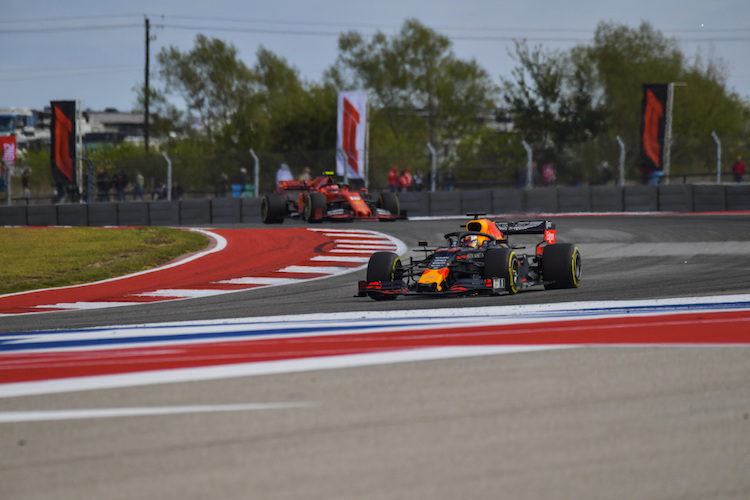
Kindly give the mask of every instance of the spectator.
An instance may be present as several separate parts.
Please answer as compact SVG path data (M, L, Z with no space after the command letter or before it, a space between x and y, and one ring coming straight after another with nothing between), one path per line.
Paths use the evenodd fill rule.
M455 182L455 175L451 167L448 167L444 175L443 180L443 187L444 191L453 191Z
M544 185L548 186L553 184L556 180L556 172L553 163L547 163L543 165L542 174L542 180Z
M165 184L164 183L160 183L156 190L155 194L154 194L153 198L157 200L162 200L167 198L167 188Z
M412 191L412 184L413 178L408 165L401 174L398 179L399 190L403 192Z
M229 189L229 179L227 173L222 171L220 175L219 180L217 186L217 197L221 198L226 197Z
M639 171L640 175L641 185L646 185L650 183L651 176L652 172L650 168L646 165L643 164L639 166Z
M144 199L143 192L144 194L145 181L144 177L139 170L136 173L136 183L133 194L133 199L135 200L140 199L142 202Z
M245 192L246 186L249 182L248 174L247 173L247 169L243 167L240 170L236 182L237 187L238 185L237 192L237 197L242 197L244 192Z
M129 180L123 169L119 169L116 174L113 183L116 193L116 201L125 201L125 191L128 184Z
M30 172L28 168L25 168L22 175L22 195L23 199L28 201L31 193L29 185L30 181Z
M103 168L99 168L96 179L97 185L97 200L101 202L109 201L109 192L111 185L111 179L107 171Z
M414 187L415 191L420 192L421 192L423 188L424 178L421 169L417 169L413 177Z
M599 184L603 185L607 185L611 181L613 176L610 168L608 162L604 161L600 165L600 169Z
M743 182L743 177L746 172L746 165L742 160L741 156L738 156L735 162L732 166L732 170L734 178L734 182L739 183Z
M277 172L276 179L277 182L284 181L290 181L294 180L291 171L289 167L286 163L283 163Z
M526 187L527 183L527 177L528 167L521 165L517 165L514 170L514 177L516 188L520 189ZM535 168L535 165L532 166Z
M173 200L179 200L183 198L184 194L183 188L175 181L172 183L171 198Z
M651 174L651 178L649 182L649 184L651 184L655 185L659 184L664 174L662 170L654 170Z
M394 165L389 172L388 177L389 188L391 192L395 193L398 189L398 182L399 174L398 167Z
M311 179L310 168L308 167L304 167L303 173L298 177L298 180L304 182L309 182Z

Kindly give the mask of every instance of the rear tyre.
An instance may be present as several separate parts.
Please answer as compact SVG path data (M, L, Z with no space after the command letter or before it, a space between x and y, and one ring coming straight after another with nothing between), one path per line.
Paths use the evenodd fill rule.
M545 247L542 256L542 280L552 282L545 285L545 289L552 289L575 288L579 286L581 275L581 257L578 248L572 244L553 244Z
M517 293L519 288L519 262L516 254L511 248L500 248L488 250L485 255L484 278L504 278L505 282L505 289L508 293L513 294Z
M325 194L314 192L309 194L305 200L303 208L303 217L306 222L321 222L327 211L327 200Z
M372 282L376 281L381 282L387 282L401 280L403 275L402 264L400 258L396 253L390 252L374 252L369 260L367 271L367 281ZM395 300L398 295L392 295L375 292L368 292L368 296L373 299L378 301L387 300Z
M267 224L282 223L287 213L286 200L284 196L279 194L269 194L263 196L261 207L261 214L262 222Z
M380 194L377 200L377 207L385 210L396 216L400 216L400 203L398 198L396 194L388 192Z

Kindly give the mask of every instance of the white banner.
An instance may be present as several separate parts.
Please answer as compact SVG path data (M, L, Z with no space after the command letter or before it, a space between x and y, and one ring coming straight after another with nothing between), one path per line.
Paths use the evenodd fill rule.
M340 92L338 96L337 153L337 174L344 177L346 167L346 178L366 179L366 143L367 121L367 92Z

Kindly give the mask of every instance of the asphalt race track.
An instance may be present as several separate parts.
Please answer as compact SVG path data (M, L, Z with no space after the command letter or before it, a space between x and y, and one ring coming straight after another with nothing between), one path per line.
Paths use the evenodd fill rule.
M472 355L316 369L0 398L0 499L69 498L531 498L750 498L750 344L745 340L750 333L746 312L731 322L711 321L712 313L699 311L678 326L701 342L617 342L559 348L476 352ZM424 317L499 306L553 307L613 301L641 304L743 295L750 293L750 214L648 215L550 217L557 223L558 240L578 243L583 259L583 281L577 290L528 291L514 296L436 299L404 298L382 303L354 296L364 270L327 278L197 298L146 303L124 307L0 316L0 332L41 332L169 322L230 322L238 318L343 313L364 317L371 310L419 322ZM457 230L464 219L338 224L329 228L384 232L414 248L418 239L440 244L444 233ZM609 326L606 335L614 339L622 326ZM279 230L308 226L288 221Z

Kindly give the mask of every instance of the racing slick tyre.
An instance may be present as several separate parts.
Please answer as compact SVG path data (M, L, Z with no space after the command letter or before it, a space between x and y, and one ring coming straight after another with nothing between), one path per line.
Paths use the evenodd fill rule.
M581 274L581 257L578 248L572 244L553 244L545 247L542 256L542 277L545 282L552 282L545 285L545 289L552 289L575 288L579 286Z
M367 281L371 282L375 281L384 282L396 281L402 279L402 266L400 258L396 253L390 252L376 252L371 255L368 263L367 272ZM395 300L397 295L386 294L375 292L368 292L368 296L373 299L378 301L387 300Z
M306 222L321 222L327 211L327 201L326 196L322 193L313 192L308 195L304 202L303 211L303 217Z
M287 210L286 205L286 201L283 195L277 194L269 194L263 196L261 207L261 216L262 222L268 224L279 223L283 223Z
M506 291L511 294L517 293L519 286L519 262L516 253L510 248L489 249L485 255L484 278L504 278Z
M400 215L400 203L398 198L396 194L388 192L384 192L386 193L381 193L378 197L376 206L389 212L393 215L397 217ZM389 219L380 219L383 220L391 220Z

